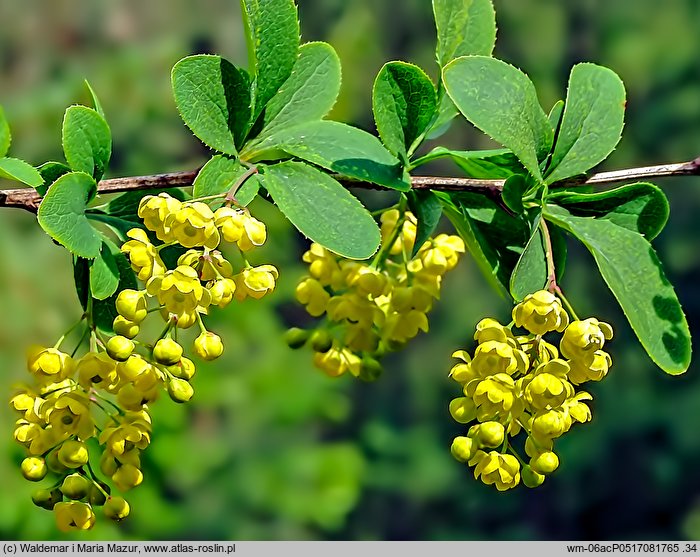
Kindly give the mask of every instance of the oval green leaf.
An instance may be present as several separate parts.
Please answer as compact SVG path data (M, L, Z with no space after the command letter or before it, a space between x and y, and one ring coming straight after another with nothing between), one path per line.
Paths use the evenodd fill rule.
M296 228L307 237L341 256L353 259L367 259L375 253L380 243L380 233L377 224L362 204L339 183L331 177L317 169L304 163L289 161L264 168L262 176L263 184L279 208Z
M437 48L436 52L438 64L442 67L456 57L468 55L491 55L495 44L496 36L496 28L495 11L491 0L433 0L433 10L437 32Z
M499 60L484 56L468 56L453 60L443 69L443 81L449 95L462 114L473 124L515 154L532 176L542 182L539 161L544 159L551 149L553 134L550 124L538 101L534 86L527 76L516 68Z
M112 254L110 246L104 241L98 255L90 264L90 273L89 277L90 289L94 298L98 300L104 300L116 292L119 284L119 269L115 258Z
M691 353L691 341L687 322L673 287L666 277L660 261L649 242L640 234L606 219L574 216L565 209L554 205L548 205L545 214L546 218L575 236L586 246L593 256L603 278L620 305L637 337L650 357L661 369L670 374L681 374L689 368Z
M11 142L11 134L9 124L5 116L2 106L0 106L0 157L4 157L7 153L9 149Z
M563 116L546 179L548 184L584 173L605 159L614 149L620 139L623 127L626 95L624 85L618 76L610 69L590 63L582 63L574 66L571 71Z
M0 177L25 184L38 189L44 182L40 172L28 163L19 159L6 157L0 159Z
M40 204L38 212L38 222L48 235L75 255L88 259L92 259L98 256L103 242L101 235L90 223L85 214L87 204L95 195L97 188L95 180L88 174L81 172L72 172L62 176L51 186Z
M339 58L332 46L323 42L312 42L301 46L291 74L267 105L264 116L264 127L260 135L263 137L280 128L320 119L327 115L335 103L340 90L341 78L341 67Z
M101 180L111 156L112 142L110 129L106 121L96 110L83 106L75 105L68 108L65 112L62 129L62 141L65 158L72 170L78 172L83 172L92 176L97 181Z
M242 144L250 121L250 100L249 79L245 71L241 70L220 56L208 55L196 55L182 59L173 67L171 78L174 98L179 112L184 122L201 141L214 150L233 155L237 153L236 146Z

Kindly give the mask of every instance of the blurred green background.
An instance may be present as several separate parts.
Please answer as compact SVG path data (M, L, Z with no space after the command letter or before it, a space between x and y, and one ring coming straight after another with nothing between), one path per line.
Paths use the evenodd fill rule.
M376 384L364 384L346 377L331 381L313 368L309 352L290 352L280 333L302 315L291 299L305 244L271 206L256 201L255 213L267 222L271 239L255 261L275 263L282 271L279 289L263 301L231 306L208 321L228 348L219 362L199 366L194 403L178 407L166 398L154 405L154 442L145 454L145 484L128 494L133 516L117 528L101 520L93 532L75 537L98 539L700 539L700 366L695 365L682 377L666 377L642 352L611 295L592 271L593 259L575 245L563 285L582 316L595 315L614 324L617 337L610 346L615 364L607 380L590 388L595 397L593 423L576 427L558 443L562 467L542 488L500 493L475 481L448 453L451 438L462 430L448 417L447 404L459 391L447 378L452 350L469 343L475 322L486 314L507 319L509 307L489 290L468 257L446 280L442 303L431 313L431 332L388 360L386 373ZM233 0L21 0L0 1L0 98L15 133L12 154L36 163L60 157L60 124L65 106L88 100L81 80L88 78L102 100L115 137L110 177L194 168L207 155L179 121L169 90L169 70L180 57L197 52L217 52L240 64L246 63L238 3ZM546 110L563 95L570 65L584 59L612 67L624 80L628 90L627 124L621 145L604 165L607 169L692 159L700 150L700 2L693 0L625 0L517 0L495 0L500 31L495 55L523 68L535 82ZM404 59L421 64L435 77L433 28L430 0L299 0L303 40L329 40L339 52L344 67L344 90L332 116L372 131L370 91L375 74L386 59ZM0 208L0 394L24 377L24 348L32 342L51 343L80 315L68 255L41 232L32 214ZM671 222L655 243L697 336L700 316L699 178L662 180L673 206ZM11 438L12 414L4 403L0 407L0 536L4 539L48 539L64 537L55 528L52 514L33 507L29 497L34 486L23 480L17 467L23 455ZM466 150L490 145L461 122L443 138L446 145ZM390 204L380 193L369 202Z

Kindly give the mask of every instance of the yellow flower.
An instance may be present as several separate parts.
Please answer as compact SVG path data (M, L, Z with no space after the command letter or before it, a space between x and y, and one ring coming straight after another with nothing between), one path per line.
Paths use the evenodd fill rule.
M365 327L370 327L375 323L383 321L384 315L382 311L371 301L366 298L351 292L330 298L327 304L326 311L330 319L337 322L346 321L353 324L357 323Z
M519 327L523 327L534 334L540 335L555 330L559 332L563 331L569 323L568 315L561 305L561 301L553 294L545 290L541 290L531 294L527 295L522 302L515 306L512 313L515 324Z
M535 410L556 408L562 405L566 399L574 395L574 388L566 378L570 368L565 361L557 359L538 365L535 371L522 379L522 386L525 401Z
M180 209L165 216L164 227L169 230L169 235L181 245L187 248L198 246L214 249L220 244L220 234L215 224L214 214L207 204L200 202L190 202L182 204Z
M138 215L144 222L146 228L156 233L157 238L164 242L169 242L173 240L169 227L164 224L167 216L180 210L182 203L178 200L165 193L161 193L157 196L145 196L139 204Z
M465 387L465 394L472 397L478 408L477 416L480 421L495 419L510 413L517 415L522 411L520 402L516 394L515 383L511 376L505 373L498 373L480 381L473 381Z
M139 324L147 317L148 311L146 299L146 292L129 289L123 289L118 295L115 304L118 313L126 319L134 323Z
M208 332L203 332L194 340L194 353L206 361L210 361L220 357L224 350L224 346L220 337L214 333L207 331Z
M404 249L409 255L411 253L416 236L417 230L417 221L414 215L408 211L404 213L404 221L398 235L389 252L392 255L397 255L403 253ZM400 216L400 212L396 209L393 209L383 212L380 218L381 222L381 228L380 226L382 245L390 240L396 230Z
M262 265L254 268L247 268L233 277L236 284L236 290L234 294L236 300L241 301L249 296L255 299L259 299L274 290L278 272L274 266L270 265Z
M298 301L305 306L306 311L313 317L321 316L325 312L331 296L325 289L318 280L311 278L306 278L297 285L295 293Z
M196 272L191 266L179 265L176 269L169 271L162 277L154 277L147 284L147 292L152 296L156 296L160 304L165 306L166 310L173 314L180 314L193 311L200 307L205 308L209 306L211 301L211 294L201 283Z
M90 409L90 401L86 394L76 391L67 393L63 393L54 401L52 405L47 411L47 421L57 433L61 433L69 435L74 435L81 440L85 440L91 437L95 434L95 424Z
M592 358L587 357L585 360L579 359L569 360L571 370L568 377L575 386L588 381L599 381L606 376L612 363L611 357L607 352L600 350L596 350L593 354ZM586 365L584 361L590 361Z
M382 333L385 338L401 343L406 342L418 335L419 331L428 332L429 328L429 322L425 313L417 310L411 310L405 313L398 313L394 312L387 316L385 324Z
M483 456L477 464L474 470L474 475L476 479L480 478L483 483L487 485L495 485L500 492L517 486L520 481L520 464L515 456L508 454L503 454L496 451L492 451Z
M228 207L222 207L215 212L215 219L216 225L220 230L223 237L227 242L236 243L241 251L249 251L255 247L263 245L266 240L266 229L265 224L251 216L247 210L235 209Z
M105 503L103 510L105 515L112 520L119 522L128 516L130 511L130 507L127 501L121 497L115 497L109 497Z
M479 344L475 352L471 364L471 368L481 377L486 377L497 374L504 374L512 375L518 372L523 373L528 369L529 363L527 355L516 347L515 341L507 342L502 342L494 340L489 340Z
M223 308L227 306L233 299L233 296L235 292L236 286L235 282L229 278L220 278L213 283L209 288L212 300L211 299L211 304Z
M56 383L61 381L71 376L74 370L74 361L70 356L54 348L46 348L36 345L31 345L27 352L27 363L28 371L41 383L45 383L49 382Z
M603 348L606 340L611 340L613 333L611 326L594 318L590 318L585 320L572 322L565 330L560 344L561 351L564 356L572 360L576 360L581 364L586 366L592 363L596 357L596 353Z
M95 516L91 507L85 503L74 501L69 502L58 502L54 507L54 511L58 528L63 532L67 532L71 530L89 530L95 525Z
M426 314L432 308L433 298L429 292L418 286L395 286L391 289L389 305L390 309L402 313L408 312L412 310L417 310Z
M143 480L143 474L139 468L132 464L122 464L111 477L114 483L120 491L126 491L141 484Z
M381 296L386 290L388 282L386 274L364 264L352 261L341 264L341 269L345 276L345 281L348 286L354 289L357 294L364 297L368 296L374 298Z
M343 276L336 256L319 244L313 242L309 249L302 255L302 260L309 264L309 273L311 277L316 279L324 286L330 286L337 290L343 286Z
M106 352L88 352L79 359L76 368L80 384L87 389L94 385L109 392L114 392L117 388L119 384L119 377L117 373L117 364Z
M145 231L139 228L135 228L128 231L127 236L132 239L124 243L121 247L121 251L129 257L132 268L140 280L147 282L152 276L161 275L166 271L166 267L162 261L157 250L151 243Z
M328 351L315 353L313 360L315 366L331 377L337 377L348 371L357 378L361 370L361 358L347 349L343 348L332 347Z

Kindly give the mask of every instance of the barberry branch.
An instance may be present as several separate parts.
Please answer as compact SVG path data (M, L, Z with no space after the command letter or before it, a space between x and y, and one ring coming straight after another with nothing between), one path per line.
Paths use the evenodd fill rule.
M600 173L569 179L556 184L560 186L606 185L628 181L677 176L700 176L700 156L691 161L625 169ZM102 180L98 186L98 193L105 194L139 190L147 190L159 188L174 188L191 186L200 169L184 171L144 176L125 177ZM499 195L505 180L490 180L455 177L423 176L412 176L412 188L456 192L462 191L477 192L492 196ZM31 188L0 190L0 207L19 208L36 213L42 198ZM372 183L335 176L347 188L370 189L386 189Z

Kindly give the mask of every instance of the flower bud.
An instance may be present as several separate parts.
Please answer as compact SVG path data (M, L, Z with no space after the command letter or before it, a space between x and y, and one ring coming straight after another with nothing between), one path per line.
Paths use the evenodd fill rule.
M175 341L169 338L164 338L157 341L153 350L153 356L156 362L165 365L174 365L181 359L183 352L183 348Z
M23 460L21 464L21 470L24 477L30 481L40 481L46 476L48 469L44 458L38 457L28 457Z
M493 421L481 423L478 434L479 442L484 446L492 448L498 447L504 442L505 432L505 428L501 423Z
M367 356L362 359L360 368L359 377L362 381L371 382L376 381L381 375L383 371L383 367L379 361L374 358Z
M70 475L65 478L60 488L61 492L67 497L74 500L82 499L88 495L91 487L91 482L85 477L76 473Z
M106 492L108 496L111 490L108 485L102 482L98 482L100 487L94 483L92 485L88 497L88 502L93 506L100 506L104 505L107 500L107 496L105 494Z
M203 332L194 340L194 353L198 355L201 358L208 361L216 359L223 353L224 347L221 338L213 332Z
M124 289L118 295L116 301L116 309L118 313L126 319L136 324L140 324L146 317L148 312L147 310L146 295L145 291L138 291L131 289Z
M135 346L133 341L121 335L117 335L110 338L106 345L106 351L112 359L122 362L127 360L133 352Z
M178 378L183 379L187 381L191 380L195 374L196 370L195 364L189 359L185 357L182 357L179 362L173 365L168 367L168 371L173 375Z
M58 452L58 458L59 462L68 468L75 469L85 465L88 461L89 457L87 448L83 442L72 440L68 440L63 443Z
M521 478L525 486L529 488L535 488L539 486L543 483L545 479L544 475L534 471L530 465L524 465L521 472Z
M167 388L170 398L177 403L183 403L189 401L195 393L190 383L183 379L175 378L171 378L168 382Z
M132 339L137 336L140 331L139 325L127 319L121 315L118 315L114 320L112 326L113 330L116 334L127 338L128 339Z
M551 451L546 451L531 459L530 465L534 471L544 475L550 474L558 468L559 464L559 460L556 454Z
M103 511L106 517L117 522L121 521L129 515L130 507L127 501L121 497L116 496L114 497L109 497L104 505Z
M315 352L319 352L323 353L328 352L331 348L333 344L333 338L327 330L323 329L320 329L313 332L310 338L310 343L312 348Z
M56 504L62 501L63 496L59 489L48 490L46 489L42 489L35 491L32 495L32 502L36 505L47 510L52 510Z
M450 449L454 458L462 462L466 462L469 461L477 450L477 445L472 438L462 436L458 436L453 441Z
M288 346L293 349L297 349L303 347L306 343L309 338L309 331L296 327L292 327L286 331L284 335L284 339Z

